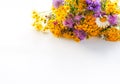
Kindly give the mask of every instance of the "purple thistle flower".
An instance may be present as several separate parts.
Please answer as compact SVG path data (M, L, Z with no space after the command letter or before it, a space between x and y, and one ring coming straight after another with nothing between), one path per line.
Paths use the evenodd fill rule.
M53 5L56 9L57 8L61 5L63 4L64 0L53 0Z
M74 23L72 18L70 18L66 19L64 22L63 20L63 25L69 27L69 28L73 28Z
M75 35L81 40L84 40L86 38L86 34L85 31L81 30L74 30Z
M100 17L101 15L101 13L99 12L97 12L93 15L96 17Z
M82 17L83 16L77 15L74 17L75 22L76 21L80 21Z
M95 12L96 12L100 11L101 7L100 0L86 0L87 5L88 5L87 9L90 10L91 10Z
M110 15L108 18L109 23L112 25L116 25L118 20L118 19L117 15Z

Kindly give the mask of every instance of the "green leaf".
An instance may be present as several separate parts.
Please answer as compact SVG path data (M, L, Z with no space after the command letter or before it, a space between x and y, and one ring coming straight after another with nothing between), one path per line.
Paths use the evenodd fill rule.
M105 10L107 2L107 0L102 0L101 4L102 6L101 5L103 11L104 10Z

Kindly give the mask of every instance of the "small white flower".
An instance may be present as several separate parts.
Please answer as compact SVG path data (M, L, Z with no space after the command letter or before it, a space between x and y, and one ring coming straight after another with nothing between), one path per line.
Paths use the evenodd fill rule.
M103 35L101 35L101 39L105 39L105 36Z
M105 28L109 26L110 25L108 21L108 17L106 16L102 17L96 18L96 25L97 23L98 27L103 28ZM102 21L101 20L103 17L105 19L106 17L106 20Z

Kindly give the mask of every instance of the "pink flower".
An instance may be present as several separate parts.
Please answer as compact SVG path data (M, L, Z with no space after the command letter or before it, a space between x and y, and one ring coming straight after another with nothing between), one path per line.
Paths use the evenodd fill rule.
M77 15L74 17L75 22L76 21L80 21L82 17L83 16Z
M53 0L53 5L56 9L57 8L61 5L63 4L64 0Z
M63 21L63 25L69 27L69 28L73 28L74 23L72 18L68 18L70 19L65 19L67 20Z
M116 25L118 20L118 19L117 15L110 15L108 20L111 25Z
M85 39L87 35L86 35L85 31L81 30L74 30L75 35L81 40L84 40Z

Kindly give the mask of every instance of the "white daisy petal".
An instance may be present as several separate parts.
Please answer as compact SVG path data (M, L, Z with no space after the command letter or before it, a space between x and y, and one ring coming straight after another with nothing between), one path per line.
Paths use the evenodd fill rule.
M100 19L101 18L96 18L96 25L97 23L98 27L103 28L105 28L109 26L110 25L107 19L105 22L101 22ZM107 16L106 15L106 17L107 17Z

